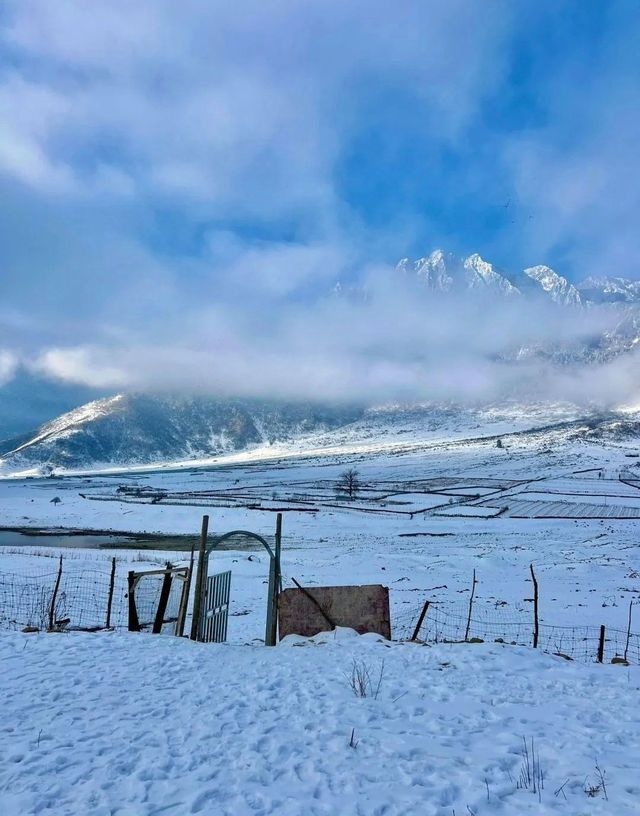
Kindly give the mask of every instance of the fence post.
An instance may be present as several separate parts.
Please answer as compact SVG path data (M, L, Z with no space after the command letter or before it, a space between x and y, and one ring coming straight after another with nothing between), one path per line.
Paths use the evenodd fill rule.
M106 629L110 628L111 622L111 617L113 597L114 589L116 566L116 557L114 556L112 560L112 566L111 571L107 606L106 625Z
M605 638L605 626L601 624L600 631L597 661L602 664L604 660Z
M472 611L473 602L475 593L476 581L476 572L474 568L473 573L473 581L471 594L469 603L469 607L467 623L466 627L464 640L467 642L470 630Z
M421 612L412 636L411 639L412 643L416 641L424 620L426 616L430 602L427 600L424 604L423 608Z
M161 589L160 596L152 631L153 634L160 634L170 594L172 581L171 567L171 563L167 561L166 570Z
M183 596L185 600L185 607L180 628L181 629L177 632L178 636L182 637L184 633L184 627L188 605L193 574L195 545L195 540L192 541L188 575L186 585L183 589Z
M276 646L276 624L274 612L274 599L276 595L276 556L270 558L269 570L268 587L267 614L266 619L265 642L266 646Z
M206 579L205 573L206 547L208 531L209 516L204 514L202 522L197 571L195 586L194 601L192 613L191 640L199 640L199 635L200 617L202 605L202 600L205 588L204 584Z
M530 570L532 578L534 590L534 621L533 644L533 648L538 648L539 632L538 598L538 584L532 564L530 564Z
M128 631L140 632L140 626L135 603L135 593L136 575L134 571L128 571Z
M629 606L628 622L628 626L625 646L624 655L624 659L626 662L627 658L629 645L631 633L632 617L632 612L633 600L631 600Z
M274 555L270 559L268 591L267 614L265 636L265 645L270 646L275 646L277 641L278 611L278 598L281 587L281 567L280 563L281 547L282 513L278 513L276 517L275 548Z
M49 608L49 631L53 631L55 619L55 606L61 580L62 572L63 556L60 555L59 567L55 585Z
M276 563L276 599L278 594L282 589L281 560L281 547L282 525L282 513L278 513L276 517L275 549Z

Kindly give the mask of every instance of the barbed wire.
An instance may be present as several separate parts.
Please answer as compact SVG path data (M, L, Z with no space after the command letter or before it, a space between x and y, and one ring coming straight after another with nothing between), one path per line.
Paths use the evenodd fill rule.
M453 643L469 641L497 642L515 645L533 646L533 616L499 607L478 607L473 609L470 617L468 605L440 602L431 602L419 630L417 639L426 643ZM601 644L601 628L597 626L581 625L561 625L539 622L538 648L542 651L585 662L596 662ZM604 631L603 661L608 662L616 658L635 664L640 664L640 634L628 630L606 627ZM393 620L393 633L396 640L410 639L413 635L423 607L410 611L402 610Z

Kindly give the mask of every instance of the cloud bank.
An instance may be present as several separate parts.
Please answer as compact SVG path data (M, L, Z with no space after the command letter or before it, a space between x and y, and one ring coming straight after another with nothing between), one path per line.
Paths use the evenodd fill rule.
M552 398L620 400L635 398L636 357L570 372L540 361L510 362L514 349L544 345L554 336L570 347L602 331L601 316L573 317L525 305L491 308L466 299L435 303L400 284L392 263L407 254L425 254L436 246L484 254L511 269L546 262L575 280L594 274L637 275L640 173L636 155L640 117L635 100L640 72L637 44L640 16L632 1L601 6L565 1L548 10L531 1L516 9L510 2L333 0L321 3L249 0L240 11L228 2L81 0L8 0L0 14L0 386L21 366L50 378L106 389L182 389L224 394L342 399L478 399L541 388ZM368 292L366 299L330 296L336 281Z

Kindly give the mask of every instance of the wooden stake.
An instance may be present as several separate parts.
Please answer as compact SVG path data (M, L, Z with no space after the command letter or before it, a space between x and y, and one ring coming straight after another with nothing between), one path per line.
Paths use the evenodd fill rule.
M111 624L111 617L113 597L115 580L116 564L116 557L114 556L112 560L112 565L110 577L109 591L108 596L106 620L106 629L110 628Z
M539 598L538 593L538 584L532 564L530 564L530 569L534 590L534 621L533 644L533 648L537 648L539 639L539 621L538 602Z
M128 571L128 631L140 632L140 626L135 603L135 597L136 575L134 571Z
M282 513L278 513L276 518L275 549L274 557L270 559L268 594L267 617L265 639L265 645L275 646L277 642L278 612L278 599L281 588L281 567L280 563L281 547Z
M186 598L185 603L188 607L188 602L190 594L194 564L195 543L195 539L192 540L189 568L187 577L186 586L183 591L183 598ZM184 633L184 626L186 615L186 605L181 618L182 622L179 626L176 632L178 636L182 637Z
M430 602L427 600L425 602L417 623L411 639L412 643L416 641L424 620L426 616Z
M597 661L602 664L604 660L605 638L605 626L601 624L600 631Z
M630 601L629 607L628 624L627 634L625 647L624 654L624 659L626 662L627 658L631 632L632 614L632 609L633 601Z
M473 578L472 589L469 604L468 618L466 627L464 640L467 641L469 636L471 621L473 601L474 599L476 583L476 572L474 568L473 573Z
M63 557L61 554L59 564L59 568L49 610L49 631L53 631L55 619L55 606L61 580Z
M278 513L276 517L275 549L276 565L276 593L282 592L281 558L281 547L282 525L282 513Z
M167 561L166 570L161 589L160 596L152 631L153 634L161 634L162 627L170 594L172 581L171 564Z
M206 573L206 547L208 532L209 515L204 515L202 521L197 573L195 585L195 590L192 616L191 639L198 640L199 636L199 628L203 597L205 589Z

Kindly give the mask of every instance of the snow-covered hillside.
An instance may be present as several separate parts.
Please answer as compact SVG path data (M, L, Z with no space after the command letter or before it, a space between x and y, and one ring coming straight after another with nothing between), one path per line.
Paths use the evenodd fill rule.
M217 400L206 397L185 398L147 395L117 395L88 403L44 425L31 435L4 445L1 468L6 473L18 470L33 470L44 473L61 468L77 469L113 465L149 464L166 461L217 456L258 446L265 446L337 427L355 420L362 412L356 408L339 408L299 403L288 404L240 400Z
M135 467L190 467L221 463L273 461L283 457L384 454L401 451L406 453L440 441L498 437L502 434L545 428L555 429L563 438L600 433L635 439L640 431L635 413L590 411L567 403L507 403L471 407L452 404L389 404L369 409L255 403L199 399L171 400L162 397L118 395L112 398L94 401L42 427L33 436L0 457L0 475L7 476L131 469Z

